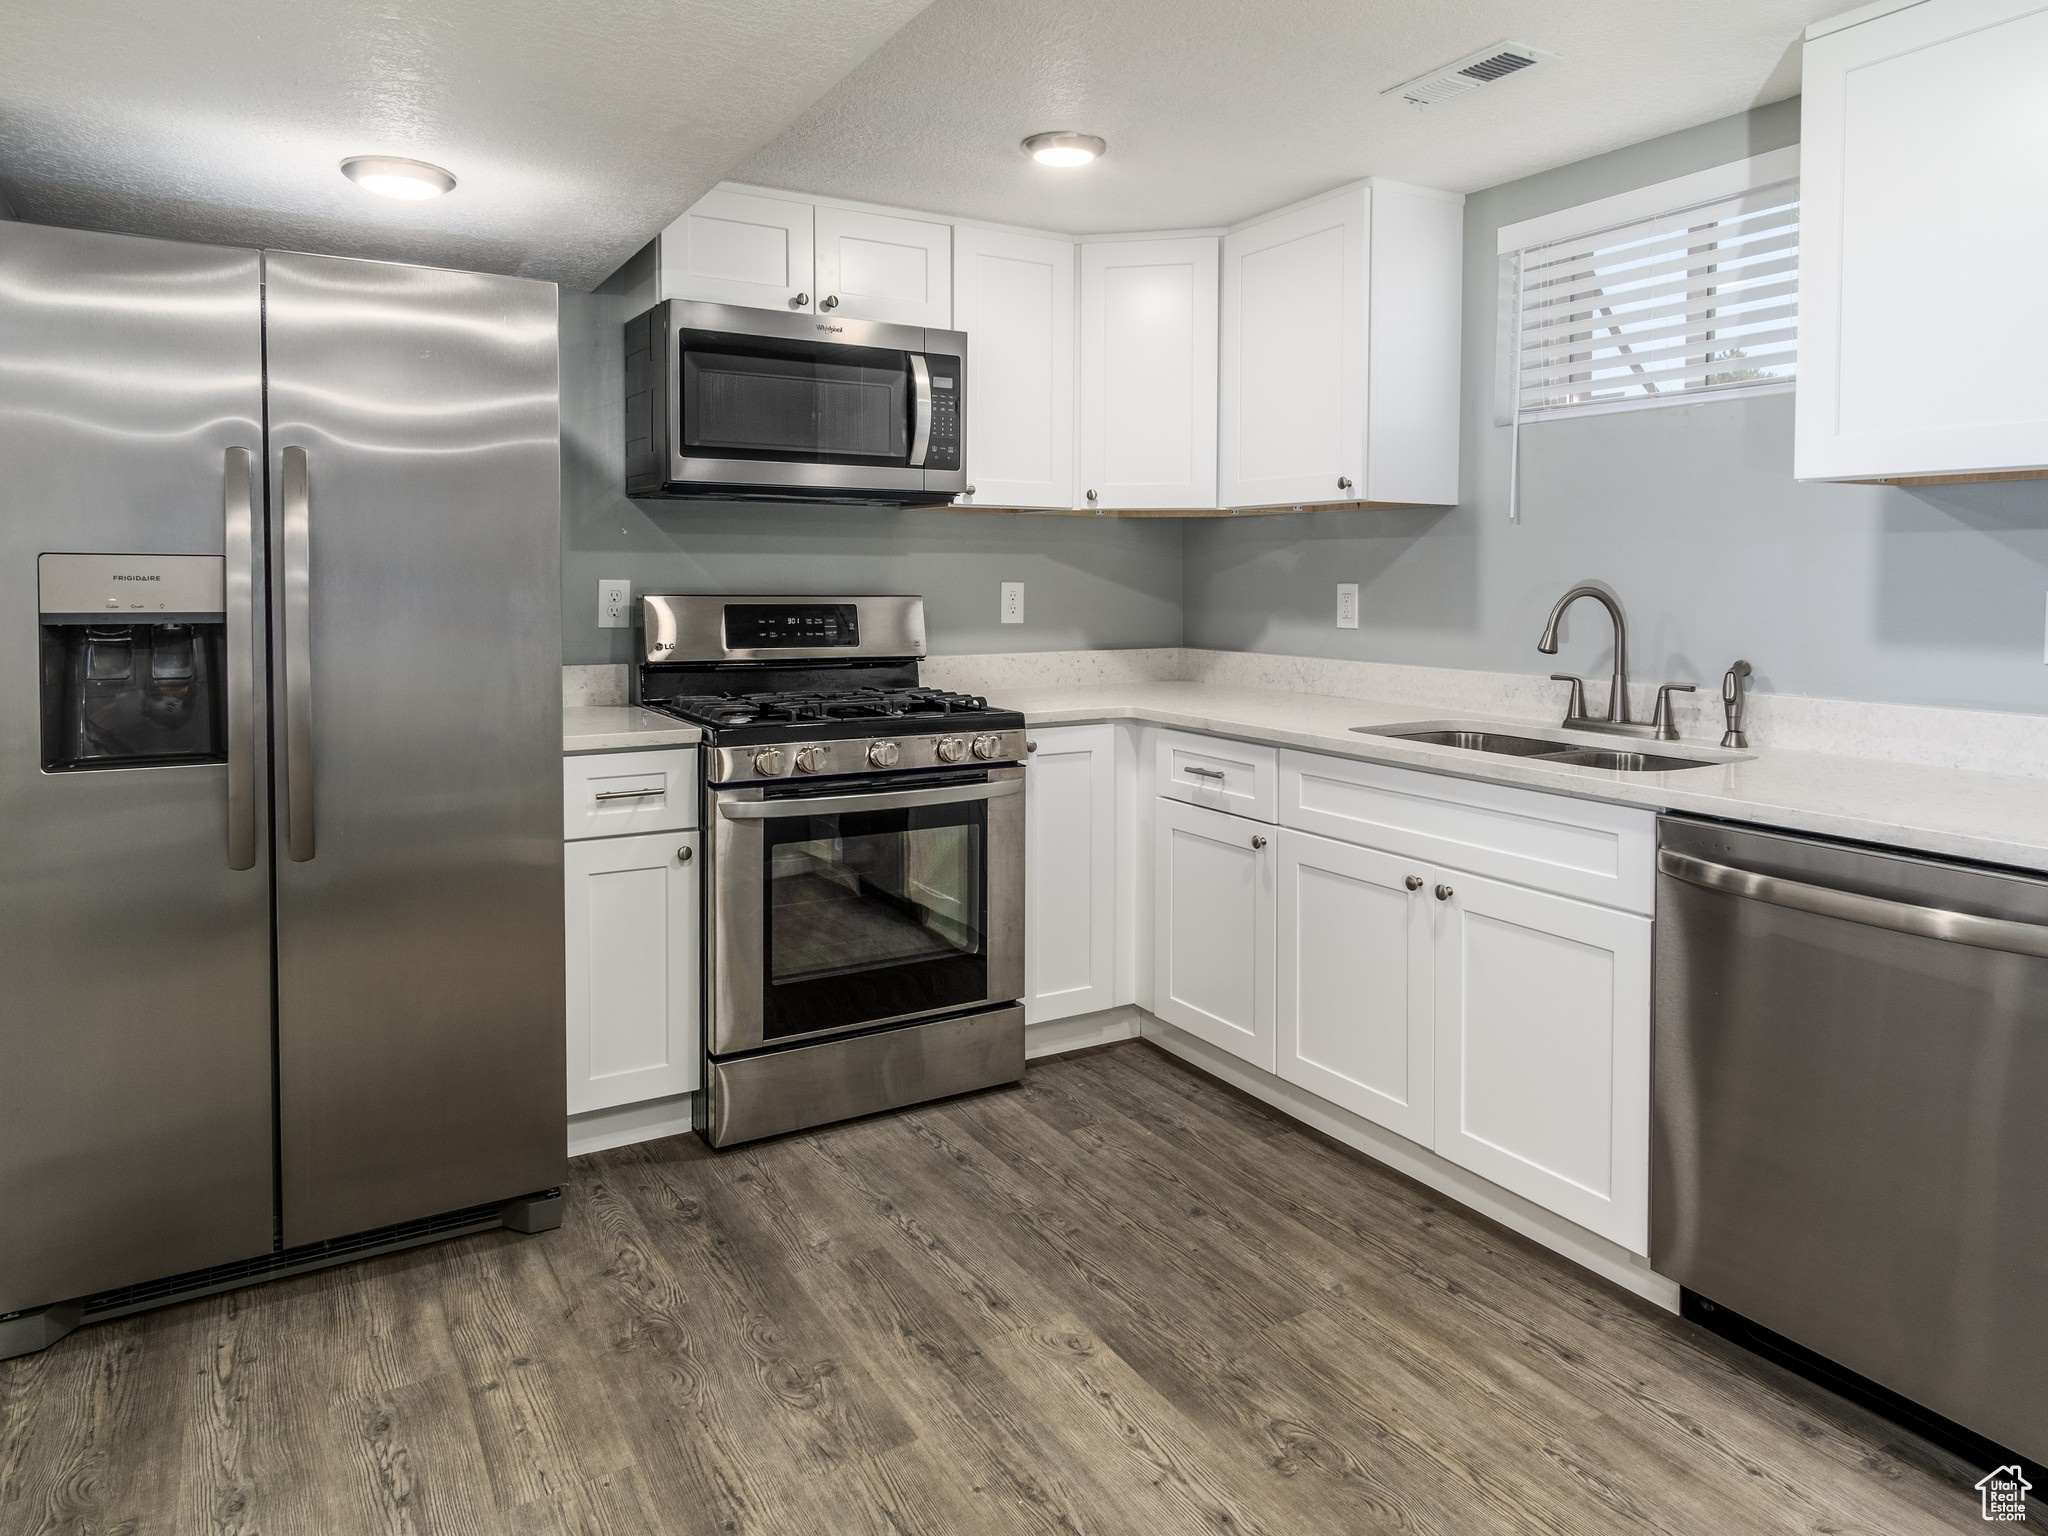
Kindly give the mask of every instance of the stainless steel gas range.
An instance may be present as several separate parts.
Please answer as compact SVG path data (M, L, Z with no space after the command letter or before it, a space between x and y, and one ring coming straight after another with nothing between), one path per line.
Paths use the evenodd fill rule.
M723 1146L1021 1079L1024 1069L1024 719L978 697L919 687L917 666L925 653L922 599L900 595L835 598L651 594L640 600L635 702L705 729L705 1075L697 1126L710 1145Z

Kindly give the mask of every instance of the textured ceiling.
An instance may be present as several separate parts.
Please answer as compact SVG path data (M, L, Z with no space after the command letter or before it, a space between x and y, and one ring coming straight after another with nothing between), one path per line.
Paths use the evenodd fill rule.
M588 289L922 9L923 0L64 0L0 2L0 191L23 219L215 242L286 247L530 275ZM431 203L394 203L365 194L337 172L338 161L356 153L399 154L444 165L460 178L456 192Z
M1368 174L1469 192L1798 93L1798 40L1807 22L1848 9L1848 0L1245 0L937 0L786 130L732 172L735 180L1078 233L1224 225ZM1502 39L1558 54L1535 69L1425 109L1379 92ZM1016 147L1024 134L1055 128L1106 136L1110 154L1087 170L1059 172L1034 165Z

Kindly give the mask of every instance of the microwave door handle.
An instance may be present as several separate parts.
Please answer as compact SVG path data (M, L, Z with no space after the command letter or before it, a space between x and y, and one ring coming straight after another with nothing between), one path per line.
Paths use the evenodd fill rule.
M912 353L909 358L913 384L913 433L908 462L910 467L921 467L925 464L929 447L932 419L932 396L930 372L925 358L920 354Z

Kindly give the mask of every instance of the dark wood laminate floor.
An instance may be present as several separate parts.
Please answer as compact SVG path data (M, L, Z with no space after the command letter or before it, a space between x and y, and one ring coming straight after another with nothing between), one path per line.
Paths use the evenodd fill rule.
M1792 1381L1135 1043L1035 1066L1025 1086L713 1156L683 1137L578 1160L565 1228L537 1238L491 1233L84 1330L37 1357L0 1364L0 1532L465 1533L1227 1533L1950 1532L1982 1526L1966 1483L1886 1427Z

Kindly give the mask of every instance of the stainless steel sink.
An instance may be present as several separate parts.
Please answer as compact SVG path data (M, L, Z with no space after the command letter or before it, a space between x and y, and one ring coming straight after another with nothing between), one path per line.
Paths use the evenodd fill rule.
M1749 754L1736 752L1706 753L1631 750L1610 747L1559 731L1524 735L1482 722L1436 721L1379 727L1353 727L1355 732L1417 743L1520 758L1547 764L1588 767L1631 773L1664 772L1717 765L1746 758Z
M1514 756L1544 756L1572 750L1572 744L1537 738L1485 731L1448 729L1424 729L1409 731L1396 728L1368 733L1392 736L1420 743ZM1364 732L1368 728L1353 728Z

